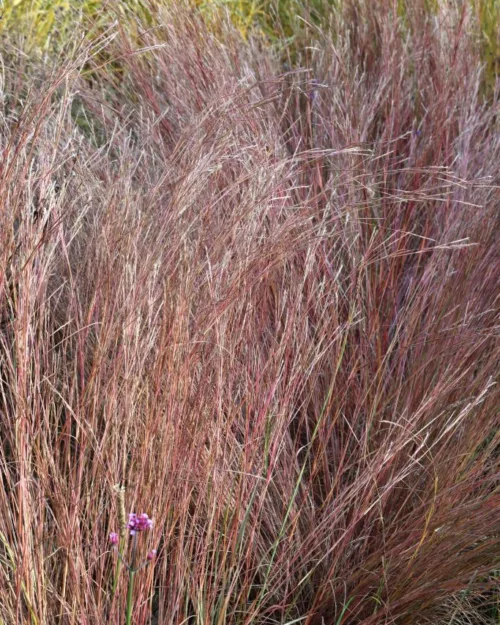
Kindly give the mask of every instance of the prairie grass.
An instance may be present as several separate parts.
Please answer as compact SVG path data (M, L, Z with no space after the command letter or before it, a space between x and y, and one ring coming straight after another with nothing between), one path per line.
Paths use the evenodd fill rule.
M127 511L148 512L155 520L148 547L159 545L157 563L135 579L134 624L238 625L275 624L342 625L497 623L499 616L499 263L500 143L497 88L485 101L477 16L468 6L437 6L431 17L422 1L399 17L396 3L350 3L332 33L318 27L292 69L284 69L279 55L257 35L245 40L229 20L221 20L215 33L192 7L151 8L158 27L111 25L89 43L75 22L74 43L61 54L35 59L4 35L0 99L0 624L123 624L126 584L122 577L112 601L116 556L107 543L109 532L120 530L116 484L126 486Z

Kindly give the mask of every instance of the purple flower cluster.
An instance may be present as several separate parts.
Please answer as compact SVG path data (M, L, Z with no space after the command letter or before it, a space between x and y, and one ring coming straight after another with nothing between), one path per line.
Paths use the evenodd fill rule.
M156 549L152 549L147 555L147 560L150 561L154 560L156 556L157 552L157 550Z
M153 520L149 518L147 514L143 513L138 515L134 513L130 513L128 522L127 527L130 531L130 535L135 535L136 533L145 531L151 529L153 526Z

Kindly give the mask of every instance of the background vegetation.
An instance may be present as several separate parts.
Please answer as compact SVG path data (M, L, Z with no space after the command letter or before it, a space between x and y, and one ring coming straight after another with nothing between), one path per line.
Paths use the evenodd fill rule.
M124 485L128 511L147 512L156 522L143 552L158 547L158 560L135 580L135 624L446 625L500 623L499 442L499 228L498 9L496 2L358 1L295 3L29 2L5 0L1 24L0 141L0 625L124 623L125 575L113 596L116 554L109 546L108 533L118 530L117 484Z

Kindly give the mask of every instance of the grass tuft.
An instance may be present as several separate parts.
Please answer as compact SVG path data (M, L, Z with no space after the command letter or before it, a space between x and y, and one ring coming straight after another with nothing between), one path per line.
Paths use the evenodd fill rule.
M257 34L245 39L230 20L220 20L214 30L193 7L145 5L149 15L124 18L113 4L117 22L91 34L75 22L73 40L59 53L38 57L22 51L14 34L6 35L0 99L0 623L64 624L123 623L127 589L107 540L123 516L115 485L126 487L129 510L148 510L155 520L151 541L159 546L156 564L143 570L134 583L133 623L362 625L476 622L496 623L499 613L499 291L499 176L498 89L484 99L485 71L477 38L477 13L464 4L422 2L401 14L398 2L346 2L327 27L311 24L291 66Z

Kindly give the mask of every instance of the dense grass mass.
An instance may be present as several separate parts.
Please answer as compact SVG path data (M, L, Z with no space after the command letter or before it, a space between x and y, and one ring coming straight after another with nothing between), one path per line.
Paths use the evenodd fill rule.
M283 35L270 43L268 33L243 33L229 16L182 5L145 4L134 13L112 3L92 29L88 17L72 24L61 44L38 55L19 32L3 30L0 98L0 625L124 624L125 575L113 592L118 557L107 541L109 533L120 530L117 485L124 485L127 511L148 512L156 524L140 548L158 547L158 559L135 580L133 622L138 625L281 625L498 624L500 616L500 472L499 359L500 140L495 62L485 64L479 4L416 1L411 3L342 1L323 23L311 20L291 43L277 12Z

